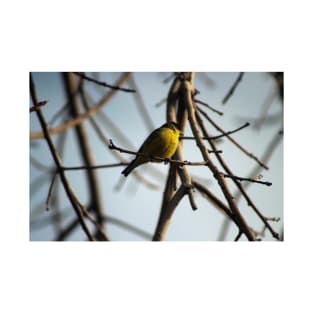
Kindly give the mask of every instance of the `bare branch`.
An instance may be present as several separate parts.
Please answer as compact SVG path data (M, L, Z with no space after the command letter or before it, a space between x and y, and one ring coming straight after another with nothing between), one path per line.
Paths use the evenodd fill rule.
M152 236L153 235L141 229L117 218L112 216L105 215L106 222L120 227L141 237L148 240L151 240ZM57 241L64 241L69 234L79 225L79 221L76 219L74 219L62 230L54 240ZM33 227L40 227L38 226L44 224L45 221L35 221L31 223L34 223ZM37 226L34 225L39 225Z
M194 191L192 187L189 187L187 190L188 197L192 210L195 210L193 211L197 210L197 206L194 198Z
M96 133L101 141L107 146L111 143L110 142L109 140L103 132L102 132L100 127L93 117L91 117L90 120L91 124L96 132ZM159 189L159 186L153 183L146 179L141 175L137 172L136 173L135 171L134 176L139 182L142 182L148 187L155 190ZM120 154L116 152L115 155L121 162L126 162L126 160L120 156Z
M104 227L104 208L101 189L97 172L87 169L86 174L88 194L89 194L89 209L96 214L97 223ZM89 108L87 101L84 95L84 81L82 80L79 82L73 74L69 73L63 73L64 89L66 95L69 103L70 113L73 118L76 118L79 114L79 103L77 97L73 96L74 92L78 89L85 109L88 110ZM94 165L95 161L86 126L83 122L75 127L75 131L78 147L82 157L82 161L89 167ZM100 240L107 240L107 236L103 235L100 230L95 237Z
M165 84L169 82L169 81L175 77L175 73L170 74L167 78L166 77L163 81L164 85Z
M248 181L254 183L265 184L263 185L271 186L272 184L271 182L261 181L256 179L246 178L236 176L222 173L220 174L227 178L231 178L239 181Z
M149 158L151 162L156 161L163 161L166 163L172 163L177 164L181 166L187 165L190 166L198 166L207 165L207 162L203 161L199 162L194 162L177 160L171 159L148 155L141 153L128 150L121 148L116 146L110 138L110 142L109 149L116 150L122 153L125 153L135 155L144 156Z
M240 82L241 81L244 74L244 72L240 72L238 75L238 76L234 83L231 87L227 94L225 96L223 100L222 99L222 104L226 104L226 103L232 95Z
M192 181L194 187L200 192L203 197L204 197L211 203L220 211L224 213L225 215L231 219L232 219L232 213L227 205L226 205L219 199L204 185L195 180Z
M54 128L47 129L50 136L58 133L61 133L70 128L80 124L81 123L87 118L91 116L100 110L104 104L105 104L116 94L117 90L112 90L106 94L98 103L84 114L79 115L75 118L74 118L63 124ZM130 74L128 73L124 73L119 79L116 83L115 85L122 85L128 79ZM35 132L30 134L30 138L31 140L36 139L40 139L44 138L44 133L42 132Z
M84 205L79 202L77 198L78 205L80 206L80 207L84 215L93 223L97 230L95 237L96 238L101 240L102 239L106 241L110 240L109 239L103 228L103 226L99 223L97 221L93 216L92 214L88 212ZM100 234L102 237L102 238L99 236ZM101 217L104 219L104 216Z
M165 104L167 99L165 98L162 99L154 105L157 107L159 107L164 104Z
M30 109L30 113L35 111L37 110L48 103L48 101L42 101L32 107Z
M219 139L230 134L232 134L241 130L244 128L248 127L251 124L249 123L248 122L236 129L235 130L226 132L220 135L213 136L207 137L202 136L201 138L203 139L210 140L208 139L214 140ZM180 137L180 139L186 139L188 140L195 139L195 137L189 137L183 136L185 137Z
M54 170L54 168L48 166L39 161L34 157L31 154L30 156L30 160L31 164L39 170L46 173L52 173Z
M244 197L247 201L248 205L252 207L255 212L260 218L266 226L270 231L274 238L279 239L278 235L272 228L264 217L250 198L243 188L240 182L239 182L235 179L231 177L233 181ZM228 175L233 176L234 176L232 172L227 165L223 159L219 154L215 154L218 160ZM209 136L208 135L203 122L198 112L196 112L197 118L198 121L203 132L205 136ZM214 142L210 139L209 142L214 151L215 148L216 150Z
M55 180L57 176L58 172L55 172L52 178L52 180L49 188L47 197L46 202L46 210L49 210L49 206L51 197L54 184Z
M217 110L208 104L204 102L197 99L194 99L194 102L199 104L203 105L212 111L216 113L221 116L225 113L222 112Z
M229 240L261 240L260 237L270 234L276 239L280 239L272 224L279 221L279 217L264 215L249 196L245 187L252 183L258 183L271 187L272 182L262 181L261 168L268 169L265 158L258 159L255 155L241 146L240 140L235 140L232 135L251 125L243 120L242 125L236 129L225 131L215 123L214 113L224 115L203 101L195 99L200 92L194 86L195 72L176 72L170 78L174 78L167 97L166 122L175 121L182 132L177 150L171 159L162 158L137 152L137 150L116 122L105 116L102 110L104 104L110 104L110 99L118 90L139 93L135 82L130 82L129 88L121 88L121 84L131 77L131 73L126 73L119 78L122 82L115 86L102 82L100 76L92 75L79 72L73 72L66 74L59 74L72 79L75 85L67 94L69 99L58 115L62 114L63 120L59 119L52 125L48 127L42 108L48 101L39 102L36 96L34 84L31 78L31 97L33 102L30 106L30 112L34 112L38 118L40 127L38 132L30 133L31 138L43 138L48 145L53 162L49 162L33 153L30 157L31 165L39 169L38 175L46 178L45 184L48 194L40 203L41 207L33 206L31 213L32 218L38 216L38 226L40 221L54 223L55 231L52 237L62 241L74 230L82 229L89 240L109 239L101 224L111 223L130 231L148 240L164 240L172 218L184 197L192 210L201 209L194 196L199 192L220 213L226 218L221 230L224 239L229 225L233 224L239 230ZM100 175L96 170L125 166L129 164L128 158L144 155L148 162L169 163L159 217L153 234L149 234L116 218L103 214L103 221L97 220L97 214L93 209L92 199L86 204L82 204L72 188L67 171L81 170L84 177L91 174ZM91 122L91 131L95 131L99 138L104 144L105 153L114 157L116 161L99 163L93 162L79 162L80 166L63 166L61 147L51 139L53 134L62 134L58 139L64 136L72 126L86 125ZM235 176L225 160L221 150L217 150L220 142L228 142L222 138L228 139L245 154L255 161L254 175ZM199 162L191 162L184 159L184 140L195 140L193 146L201 153ZM239 197L245 198L247 204L262 222L261 226L250 225L250 220L246 219L239 205ZM145 179L148 173L143 166L134 172L130 181L127 180L131 187L137 187L132 178L145 182L150 188L150 182ZM207 173L207 182L200 183L189 172L189 166L203 166L202 176ZM224 105L236 91L245 73L241 72L223 99ZM55 201L62 186L73 210L64 211L63 203ZM115 182L111 180L113 191L126 184L127 181L119 174ZM154 127L150 116L144 121L150 132ZM92 87L89 92L99 90L99 94L95 94L100 100L93 99L93 94L87 92L86 86ZM223 192L219 194L211 191L213 183ZM188 122L191 130L190 136L183 136ZM140 93L137 97L138 108L143 102ZM77 100L77 111L73 114L71 107ZM149 166L146 168L161 170L164 166ZM161 186L165 175L161 175L161 180L154 177ZM45 214L44 202L47 210L53 208L50 214ZM276 136L276 145L280 141L282 136ZM86 108L85 112L79 110L81 104ZM111 89L104 95L103 87ZM212 132L207 132L207 126L213 128ZM110 137L117 141L119 146L114 144ZM272 145L268 150L272 153L274 149ZM31 192L35 191L35 186L31 185ZM35 146L36 142L32 140L31 147ZM90 181L86 180L89 188L91 186ZM145 176L139 175L143 169ZM53 220L55 212L58 217ZM234 185L236 190L229 189ZM56 178L60 174L60 181ZM67 86L64 80L65 91Z
M184 81L182 85L182 93L185 100L185 104L188 112L188 116L191 128L194 136L195 136L197 144L203 157L214 176L217 180L235 218L239 225L240 225L240 229L244 232L248 240L255 240L254 236L250 230L246 222L242 216L237 205L233 199L225 180L222 176L218 171L216 167L211 160L206 148L201 138L201 137L196 117L194 105L192 101L192 90L189 81ZM215 146L212 140L210 140L211 145L214 151L216 150ZM203 134L208 137L208 134ZM200 127L203 128L203 125ZM215 155L218 156L218 154Z
M153 241L157 241L164 240L165 235L171 219L172 214L173 214L176 207L181 200L186 194L187 190L185 186L181 185L179 189L176 192L167 205L167 210L164 211L164 214L158 224L157 228L153 237Z
M42 113L40 107L36 112L41 126L42 128L44 137L46 140L55 163L59 173L60 173L60 177L68 197L76 213L81 225L89 240L94 241L95 239L90 232L85 222L79 207L77 205L72 193L72 190L62 169L62 162L60 157L51 139L45 119ZM32 99L35 106L39 102L36 95L35 88L31 74L30 76L30 90Z
M172 216L179 201L186 195L186 192L190 191L192 186L192 180L187 168L185 167L178 168L177 164L170 163L166 185L164 191L160 213L157 225L153 238L153 240L164 240L166 232ZM169 91L167 99L167 106L166 110L167 116L167 121L177 121L181 132L184 134L187 122L187 111L180 97L181 77L177 75L173 82ZM173 157L177 160L183 160L183 146L184 142L180 141L179 145ZM178 176L178 172L182 183L178 190L176 192ZM189 199L191 206L195 208L193 196L190 193ZM187 78L193 83L194 77L194 73ZM174 200L178 202L173 205Z
M238 241L243 233L240 229L237 235L234 240L234 241Z
M249 157L256 161L259 164L264 168L268 170L269 169L267 165L263 164L254 154L248 151L244 148L235 140L231 137L221 128L205 113L207 112L205 112L198 107L197 108L197 109L213 126L225 136L236 146Z
M124 166L129 164L129 162L121 162L119 163L115 163L102 165L84 166L64 167L61 168L65 171L78 170L88 170L93 169L91 170L97 169L108 168Z
M282 131L281 131L273 137L273 138L269 143L263 154L262 158L262 162L267 163L270 159L274 151L278 146L282 139ZM221 228L221 231L219 236L219 240L224 240L229 228L230 224L229 220L225 219ZM259 164L256 164L254 168L251 171L249 175L251 177L255 177L260 172L261 168ZM235 200L236 198L237 202L242 194L239 189L235 194ZM243 185L244 189L246 190L250 183L248 182L244 182Z
M87 76L83 73L79 72L72 72L75 74L79 76L85 80L89 81L101 86L113 89L113 90L117 90L126 92L130 92L134 93L137 91L133 89L119 87L119 85L112 85L108 84L105 82L101 82L93 78Z

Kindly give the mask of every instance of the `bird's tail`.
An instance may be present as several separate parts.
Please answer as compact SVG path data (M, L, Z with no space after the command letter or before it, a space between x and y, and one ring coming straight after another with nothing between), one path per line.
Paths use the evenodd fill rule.
M136 159L132 161L121 173L122 174L126 177L130 174L130 172L136 168L139 164L137 164Z

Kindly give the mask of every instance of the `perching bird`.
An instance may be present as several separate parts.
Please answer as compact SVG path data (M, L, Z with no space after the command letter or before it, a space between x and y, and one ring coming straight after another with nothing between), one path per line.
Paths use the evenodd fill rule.
M137 155L135 159L121 172L126 177L133 170L138 166L142 164L146 163L150 161L152 157L169 158L173 156L178 146L179 142L180 131L176 122L170 122L166 123L159 128L153 131L147 138L141 146L138 152L144 154L145 156L141 155ZM154 161L157 162L163 162L161 161Z

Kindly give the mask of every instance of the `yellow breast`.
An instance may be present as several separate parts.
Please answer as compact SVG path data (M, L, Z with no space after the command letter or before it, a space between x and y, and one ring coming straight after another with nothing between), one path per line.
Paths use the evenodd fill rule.
M142 153L153 156L164 158L170 158L175 152L178 146L179 140L179 131L175 131L169 128L160 128L155 132L147 143L143 147Z

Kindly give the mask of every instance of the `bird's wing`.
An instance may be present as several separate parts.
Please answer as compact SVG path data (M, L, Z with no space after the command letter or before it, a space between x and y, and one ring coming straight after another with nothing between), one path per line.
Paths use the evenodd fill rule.
M153 147L154 144L153 143L160 134L161 130L161 128L157 128L159 129L154 130L146 139L141 146L138 152L141 153L147 153L145 152L149 151L150 155L152 151L150 150L154 150Z

